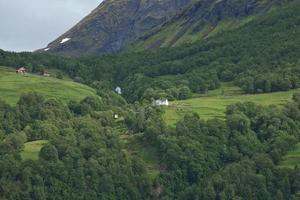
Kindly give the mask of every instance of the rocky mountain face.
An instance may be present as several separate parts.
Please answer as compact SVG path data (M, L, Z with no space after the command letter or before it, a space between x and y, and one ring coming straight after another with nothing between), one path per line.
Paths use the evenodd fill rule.
M95 54L99 54L116 52L122 49L139 37L154 27L158 27L170 19L190 4L194 0L105 0L89 15L70 30L48 45L48 47L42 50L46 51L70 55Z
M253 17L265 13L276 5L283 4L292 0L105 0L89 15L70 30L53 42L49 44L47 48L40 50L67 55L72 55L76 56L81 55L92 54L97 55L117 52L130 46L134 50L140 50L152 48L169 47L195 42L221 31L230 29L239 26L248 21Z
M162 47L173 47L196 42L221 32L237 28L254 19L255 18L265 14L273 8L279 7L291 1L285 0L200 0L195 2L180 14L176 16L171 20L166 23L158 30L154 29L138 39L131 49L135 51L140 50Z

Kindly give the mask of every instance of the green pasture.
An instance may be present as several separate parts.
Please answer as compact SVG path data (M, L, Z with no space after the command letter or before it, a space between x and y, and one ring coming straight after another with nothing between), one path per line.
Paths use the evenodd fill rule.
M266 106L269 105L282 105L286 103L292 99L293 93L300 92L300 90L293 90L285 92L278 92L262 94L257 94L253 95L245 94L237 87L230 84L224 84L221 88L216 90L210 91L204 95L197 94L191 99L171 102L169 108L168 106L165 110L164 118L168 125L174 125L183 115L188 113L195 112L199 114L202 119L221 118L225 117L225 111L227 106L239 102L253 102L257 104Z
M49 98L53 97L64 101L75 100L81 100L87 96L92 96L96 95L95 90L85 85L68 80L62 80L50 77L45 77L31 74L27 73L26 75L16 74L14 70L9 68L0 67L0 99L1 99L14 106L22 93L35 92L39 93Z
M38 141L34 141L25 143L25 146L22 152L21 153L21 158L24 160L29 160L27 159L33 160L37 160L39 156L40 149L49 141L46 140L36 140Z
M280 167L292 169L294 169L297 164L300 168L300 143L298 143L293 150L287 153L288 154L284 156L283 160L280 165Z

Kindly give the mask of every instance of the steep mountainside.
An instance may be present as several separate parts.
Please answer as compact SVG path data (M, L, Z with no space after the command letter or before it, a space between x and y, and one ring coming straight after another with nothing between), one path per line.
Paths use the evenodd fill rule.
M191 7L164 24L162 28L150 31L150 32L142 37L134 44L132 49L137 50L161 47L171 47L189 43L193 43L216 34L222 31L237 28L257 17L263 15L276 6L284 5L291 1L279 0L216 0L201 0L194 3Z
M73 28L48 45L49 46L41 51L45 51L69 55L99 54L116 52L125 48L132 44L134 50L140 50L150 48L178 46L178 45L195 42L221 31L238 27L251 19L255 16L263 14L270 10L275 5L285 4L289 0L183 0L125 0L121 1L117 0L105 0L102 4Z
M122 0L106 0L89 15L80 22L77 25L53 42L49 44L47 48L43 49L45 51L54 52L71 55L109 53L118 51L152 28L160 25L172 17L191 2L192 0Z

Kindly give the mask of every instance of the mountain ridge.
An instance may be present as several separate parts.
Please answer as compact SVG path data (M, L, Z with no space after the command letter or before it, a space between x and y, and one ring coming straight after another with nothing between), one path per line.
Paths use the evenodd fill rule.
M109 0L104 1L86 17L76 25L57 39L49 44L45 49L39 50L70 55L95 54L102 54L116 52L122 49L142 34L155 26L158 26L173 16L183 7L189 4L193 0L169 0L165 1L155 0L127 0L123 1ZM64 39L70 39L66 42L63 42Z
M278 0L246 0L242 1L228 0L168 0L164 1L158 0L127 0L123 1L113 0L105 0L87 16L72 28L68 31L49 44L46 48L39 50L39 52L47 52L73 56L90 55L97 55L115 53L127 49L137 51L154 48L180 46L180 45L194 43L220 31L232 29L239 26L253 17L264 14L276 6L290 2L289 0L280 1Z

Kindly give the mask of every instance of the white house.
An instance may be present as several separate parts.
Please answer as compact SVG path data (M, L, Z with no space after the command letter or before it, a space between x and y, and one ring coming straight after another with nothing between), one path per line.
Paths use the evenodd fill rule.
M122 90L119 86L115 88L115 92L120 95L122 95Z
M169 106L169 102L168 99L158 99L160 100L155 100L154 104L157 106Z

